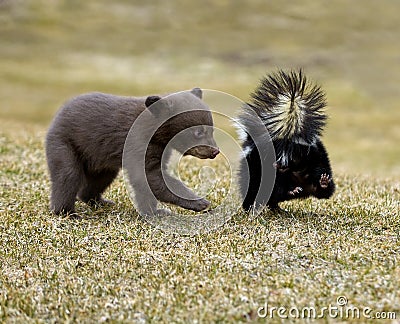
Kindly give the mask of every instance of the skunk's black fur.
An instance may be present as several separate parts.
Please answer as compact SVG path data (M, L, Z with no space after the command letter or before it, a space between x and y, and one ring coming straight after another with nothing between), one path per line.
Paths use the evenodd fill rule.
M310 196L321 198L329 198L336 188L332 178L332 172L327 152L320 138L324 126L327 118L323 110L326 105L325 95L321 88L309 82L301 71L295 72L289 72L279 71L262 79L260 85L252 95L252 101L243 107L243 112L238 119L239 124L245 129L246 136L242 146L244 155L241 161L239 176L241 191L244 198L243 208L248 211L252 206L267 205L272 209L277 208L279 202L296 198L304 198ZM257 144L272 140L276 161L272 164L276 170L276 176L271 196L263 195L261 183L269 180L261 177L269 176L268 172L262 172L262 164L271 154L266 148ZM260 123L265 126L263 135L254 121L254 115L258 116Z

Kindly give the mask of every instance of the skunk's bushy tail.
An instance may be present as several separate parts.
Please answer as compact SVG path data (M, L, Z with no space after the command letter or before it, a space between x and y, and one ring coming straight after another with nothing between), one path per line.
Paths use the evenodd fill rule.
M305 76L301 70L287 72L280 70L276 73L268 75L262 79L259 86L251 96L251 101L246 109L250 109L256 113L266 127L273 142L275 147L277 158L285 166L292 153L294 144L311 145L315 144L321 134L326 122L327 117L324 111L326 104L325 94L319 86L309 81ZM244 113L240 119L246 118Z

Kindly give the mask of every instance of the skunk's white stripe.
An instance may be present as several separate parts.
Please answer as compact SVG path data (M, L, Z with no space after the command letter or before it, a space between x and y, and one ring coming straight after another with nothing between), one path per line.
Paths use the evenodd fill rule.
M306 142L303 138L299 137L296 137L293 141L294 143L302 145L306 145L315 146L318 138L318 136L316 136L312 139L311 143Z
M252 151L252 147L250 146L246 146L242 151L243 157L247 157L251 152Z
M274 116L268 115L269 119L265 118L269 127L271 134L274 134L274 139L283 138L290 138L295 134L297 130L301 129L304 119L304 110L305 104L301 97L297 93L292 105L291 98L287 95L280 95L278 99L279 103L274 109Z
M288 156L286 152L283 152L283 153L277 161L284 167L287 167L288 165Z

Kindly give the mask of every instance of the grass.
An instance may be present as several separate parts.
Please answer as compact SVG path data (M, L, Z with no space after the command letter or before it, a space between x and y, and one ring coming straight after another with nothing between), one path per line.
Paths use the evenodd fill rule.
M249 1L245 3L211 1L206 3L159 1L144 4L130 1L12 1L0 1L0 156L0 322L230 322L265 322L256 311L267 303L271 307L336 307L338 296L346 296L349 306L371 308L374 312L396 312L400 318L399 242L400 234L399 100L398 89L400 71L398 60L400 25L398 18L399 2L390 0L353 2L338 0L323 3L307 0L296 3ZM230 214L230 220L216 231L190 236L164 233L137 217L120 175L105 196L117 202L114 207L91 209L77 202L77 209L84 219L77 221L56 217L48 211L49 182L43 146L46 129L58 106L72 95L93 90L126 95L142 95L199 87L224 91L246 101L260 76L278 67L289 68L301 67L326 90L329 104L329 122L324 139L331 157L337 185L337 193L328 202L310 199L282 204L286 212L275 214L265 211L257 218L239 212ZM215 165L216 189L207 193L215 206L224 195L229 174L224 163ZM198 191L202 191L200 161L184 159L182 176ZM324 322L339 321L325 316ZM276 317L271 322L282 322Z
M283 206L288 212L275 215L267 211L256 218L237 213L217 231L191 236L164 233L140 219L134 210L124 186L122 176L115 182L105 196L116 201L116 207L92 210L79 202L77 208L83 217L83 221L73 221L53 216L48 212L48 198L49 186L43 148L43 129L39 127L17 131L18 125L13 125L10 132L4 130L1 139L1 225L0 320L7 321L33 322L37 321L136 322L231 322L257 320L257 310L267 302L270 307L321 307L336 306L338 296L345 296L349 302L348 306L371 308L374 312L400 312L400 301L398 293L400 289L398 260L400 227L399 203L400 193L399 183L338 174L336 178L338 190L333 199L326 201L309 200L287 203Z

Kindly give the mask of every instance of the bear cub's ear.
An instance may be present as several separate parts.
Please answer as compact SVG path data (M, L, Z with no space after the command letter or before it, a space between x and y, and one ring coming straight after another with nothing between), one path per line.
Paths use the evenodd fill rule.
M154 103L160 100L162 98L158 96L148 96L145 101L145 106L148 107L149 107Z
M198 97L198 98L202 99L202 90L200 88L196 87L197 88L193 88L191 91L191 93Z

